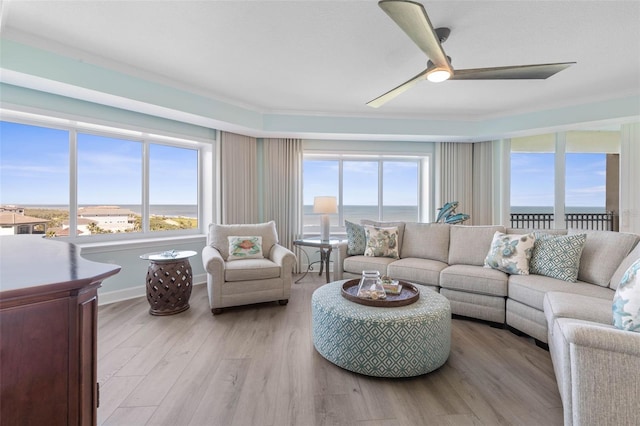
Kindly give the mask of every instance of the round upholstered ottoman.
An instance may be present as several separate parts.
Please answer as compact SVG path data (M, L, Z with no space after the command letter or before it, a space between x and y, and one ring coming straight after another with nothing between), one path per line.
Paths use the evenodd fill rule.
M380 377L410 377L428 373L442 366L449 356L451 336L451 313L449 301L442 295L426 288L420 288L420 299L411 305L390 308L367 306L352 302L341 296L341 287L344 281L337 281L325 285L317 289L312 295L312 324L313 342L316 349L327 360L347 370L366 375Z

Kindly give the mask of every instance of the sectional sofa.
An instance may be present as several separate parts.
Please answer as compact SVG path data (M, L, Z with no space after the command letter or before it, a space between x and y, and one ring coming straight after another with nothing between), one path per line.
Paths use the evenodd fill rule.
M640 257L640 235L605 231L561 230L545 230L540 233L569 237L563 239L583 239L575 282L543 275L508 273L484 265L497 232L515 237L528 234L534 230L508 229L501 226L471 226L419 223L366 223L385 228L397 228L398 258L352 254L353 242L342 242L334 253L334 279L358 278L363 270L377 270L382 275L430 287L448 298L454 315L483 320L499 326L505 325L513 331L533 337L538 345L549 348L564 409L565 424L640 424L640 333L620 330L613 326L612 303L616 288L627 268ZM546 261L562 260L560 254Z

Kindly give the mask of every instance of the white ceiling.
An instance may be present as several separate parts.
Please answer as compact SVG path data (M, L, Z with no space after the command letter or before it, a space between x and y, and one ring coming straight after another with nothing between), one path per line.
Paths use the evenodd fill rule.
M434 26L450 26L452 34L443 46L456 69L573 61L578 64L546 80L514 81L452 81L436 84L425 81L378 109L369 108L364 103L394 87L426 68L427 58L372 0L362 1L53 1L3 0L2 36L78 59L263 112L376 117L403 117L454 120L476 120L640 95L640 1L422 1Z

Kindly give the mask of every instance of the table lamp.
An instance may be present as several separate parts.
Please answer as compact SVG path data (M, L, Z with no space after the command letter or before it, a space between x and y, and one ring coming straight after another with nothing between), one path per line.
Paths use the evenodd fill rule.
M329 214L333 214L337 213L337 198L334 196L316 196L314 199L314 203L313 212L316 213L322 214L321 219L321 236L320 234L321 241L329 241L330 227L330 223Z

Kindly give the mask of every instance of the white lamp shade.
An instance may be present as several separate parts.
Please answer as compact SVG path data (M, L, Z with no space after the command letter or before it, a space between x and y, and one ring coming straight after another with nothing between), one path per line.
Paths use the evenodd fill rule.
M314 203L313 212L323 214L333 214L337 213L337 198L334 196L316 196L314 199Z

